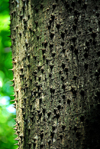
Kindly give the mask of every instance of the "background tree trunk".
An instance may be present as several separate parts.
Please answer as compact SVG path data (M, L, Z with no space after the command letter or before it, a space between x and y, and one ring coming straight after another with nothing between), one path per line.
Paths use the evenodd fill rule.
M100 1L94 0L83 1L79 0L10 0L11 29L12 49L13 68L14 76L15 105L16 107L16 132L18 136L18 140L19 149L99 149L100 147L100 109L100 76L99 78L100 70L100 10Z

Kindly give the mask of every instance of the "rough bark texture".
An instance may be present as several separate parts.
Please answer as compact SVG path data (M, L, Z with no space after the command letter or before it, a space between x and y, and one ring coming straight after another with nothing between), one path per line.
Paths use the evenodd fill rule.
M18 136L17 140L18 140L19 149L100 149L100 103L100 76L99 78L100 70L100 1L98 0L48 0L10 0L11 29L12 49L13 68L14 76L15 104L16 110L16 132Z

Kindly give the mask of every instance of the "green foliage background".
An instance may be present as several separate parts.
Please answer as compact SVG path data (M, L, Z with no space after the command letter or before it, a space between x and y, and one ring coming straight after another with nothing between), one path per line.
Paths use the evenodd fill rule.
M10 37L7 36L10 36L10 23L9 6L9 0L0 0L0 149L15 149L18 147L15 145L13 145L17 142L13 139L17 136L14 135L15 131L13 129L15 123L14 119L16 115L14 114L16 113L11 113L7 111L7 107L8 107L12 104L11 100L13 99L13 96L10 96L14 94L13 91L13 87L9 86L13 83L9 80L12 80L13 78L13 74L9 69L13 68L12 67L12 59L11 44ZM7 102L4 104L1 103L5 100L3 99L7 99Z

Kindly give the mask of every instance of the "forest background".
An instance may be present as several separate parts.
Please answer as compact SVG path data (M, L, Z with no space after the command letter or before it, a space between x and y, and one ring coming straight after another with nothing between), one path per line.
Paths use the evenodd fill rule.
M14 99L14 97L10 95L14 95L12 83L10 80L13 80L13 73L8 69L12 69L12 55L11 48L10 31L10 22L9 5L9 0L0 0L0 149L16 149L17 147L17 146L13 144L16 144L16 141L14 140L15 136L15 132L13 128L15 124L14 117L15 119L16 113L16 112L14 108L13 103L14 102L10 101Z

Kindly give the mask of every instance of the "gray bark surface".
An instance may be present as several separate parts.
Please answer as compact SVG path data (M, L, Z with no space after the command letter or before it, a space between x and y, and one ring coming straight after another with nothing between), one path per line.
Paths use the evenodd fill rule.
M13 70L14 74L15 108L16 106L16 131L19 149L100 149L100 75L100 0L83 0L85 1L77 0L10 0L11 31L12 47Z

